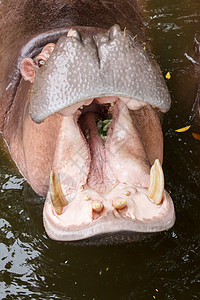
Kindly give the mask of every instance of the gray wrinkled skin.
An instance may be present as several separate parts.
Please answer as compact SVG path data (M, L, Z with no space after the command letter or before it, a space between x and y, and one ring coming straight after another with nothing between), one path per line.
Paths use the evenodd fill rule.
M47 62L37 71L30 97L30 114L34 122L40 123L49 116L65 108L83 100L103 96L120 96L132 98L142 101L159 108L163 111L167 111L170 107L171 102L169 93L159 67L146 51L144 46L140 44L136 37L127 31L120 31L119 27L115 25L105 34L98 34L92 38L80 36L78 33L71 37L62 36L58 41L55 48Z

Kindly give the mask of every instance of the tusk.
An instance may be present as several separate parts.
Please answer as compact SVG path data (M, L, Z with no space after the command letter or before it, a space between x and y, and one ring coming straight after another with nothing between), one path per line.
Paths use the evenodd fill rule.
M164 189L164 176L161 164L160 163L159 159L156 159L150 171L150 182L147 194L148 197L153 200L155 204L159 205L161 202L163 197Z
M55 211L58 215L62 214L62 210L67 204L68 206L68 202L64 195L62 190L60 181L59 177L55 174L53 170L50 173L49 182L49 186L50 198L55 210Z
M127 201L126 200L119 197L117 199L116 197L113 201L113 206L117 209L119 210L122 209L127 205Z
M98 213L100 213L103 209L104 206L103 206L102 202L97 200L93 200L92 203L92 210Z

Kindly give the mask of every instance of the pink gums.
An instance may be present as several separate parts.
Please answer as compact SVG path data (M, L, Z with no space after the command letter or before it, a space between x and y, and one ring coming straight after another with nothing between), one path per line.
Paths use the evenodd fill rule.
M135 116L135 123L129 112L128 106L119 99L113 108L113 119L108 132L107 138L105 144L98 133L96 115L94 112L89 112L80 117L80 128L77 123L78 114L70 117L64 117L62 123L57 142L54 158L53 168L56 173L60 174L61 183L63 191L69 202L68 206L64 207L62 215L56 215L48 193L44 209L44 223L48 233L53 238L54 234L51 230L56 230L60 240L63 231L81 231L95 225L93 229L88 230L87 236L94 234L95 230L100 233L108 231L110 222L113 224L113 230L131 230L136 229L142 232L141 222L150 222L150 220L157 224L162 220L163 216L167 215L171 204L171 199L165 191L162 203L158 206L151 201L146 195L149 183L149 175L151 165L156 158L162 158L162 146L158 145L149 146L151 142L147 134L145 135L141 125L139 131L136 125L139 117ZM120 210L113 207L113 201L117 196L127 201L126 207ZM101 213L97 213L92 210L92 200L100 200L103 204L104 208ZM162 135L160 127L155 127L155 137L159 136L157 140L162 142ZM87 142L83 134L86 129L89 133L89 137ZM152 109L148 108L147 109L153 120L155 116ZM141 133L145 136L142 140ZM155 118L157 124L160 122ZM118 219L118 225L115 224Z

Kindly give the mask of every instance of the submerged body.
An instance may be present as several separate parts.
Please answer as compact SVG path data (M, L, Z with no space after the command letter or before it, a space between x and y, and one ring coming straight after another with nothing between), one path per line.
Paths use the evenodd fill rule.
M49 236L56 240L75 241L111 233L115 235L130 232L155 232L170 228L174 223L174 208L171 198L164 189L164 180L161 166L163 153L163 140L158 111L167 111L170 106L170 97L160 70L151 56L146 43L136 1L117 2L108 4L101 0L95 3L89 1L76 3L65 1L58 1L58 6L54 7L53 14L59 16L48 29L48 23L45 18L43 25L39 23L30 34L20 23L17 39L22 35L27 43L23 49L20 44L18 55L14 55L12 50L8 51L7 57L15 63L15 70L9 69L8 62L2 64L2 68L9 74L14 74L9 84L10 77L6 76L0 79L2 93L1 102L3 115L1 129L10 149L12 155L19 168L37 194L46 197L44 208L44 225ZM107 137L103 139L99 131L99 124L107 124ZM42 5L50 7L52 1L41 1ZM5 55L6 41L2 47L0 55ZM88 9L90 15L84 15L84 9ZM31 5L31 1L24 1L24 5ZM46 16L52 17L45 7ZM1 9L5 10L7 4L3 3ZM41 34L52 27L56 29ZM10 42L15 43L11 33ZM117 22L121 26L113 25ZM37 36L33 38L33 31Z

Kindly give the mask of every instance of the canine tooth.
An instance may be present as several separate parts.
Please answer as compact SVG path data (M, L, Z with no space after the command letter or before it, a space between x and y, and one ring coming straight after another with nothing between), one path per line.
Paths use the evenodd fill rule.
M55 210L55 211L58 215L62 214L62 211L63 207L68 205L68 202L64 195L62 191L61 185L59 177L55 174L53 170L50 173L49 182L49 186L50 198Z
M117 209L119 210L124 208L127 204L127 201L124 199L117 197L119 198L115 198L113 201L113 206Z
M156 159L150 171L150 182L147 194L148 197L153 200L155 204L159 205L161 202L163 197L164 189L164 176L161 164L160 165L159 159Z
M102 202L97 200L93 200L92 203L92 207L93 211L98 212L96 213L100 213L103 209L103 206Z
M87 195L86 195L82 198L86 201L90 200L90 197Z
M109 104L111 105L109 106L113 107L116 103L116 101L115 101Z

